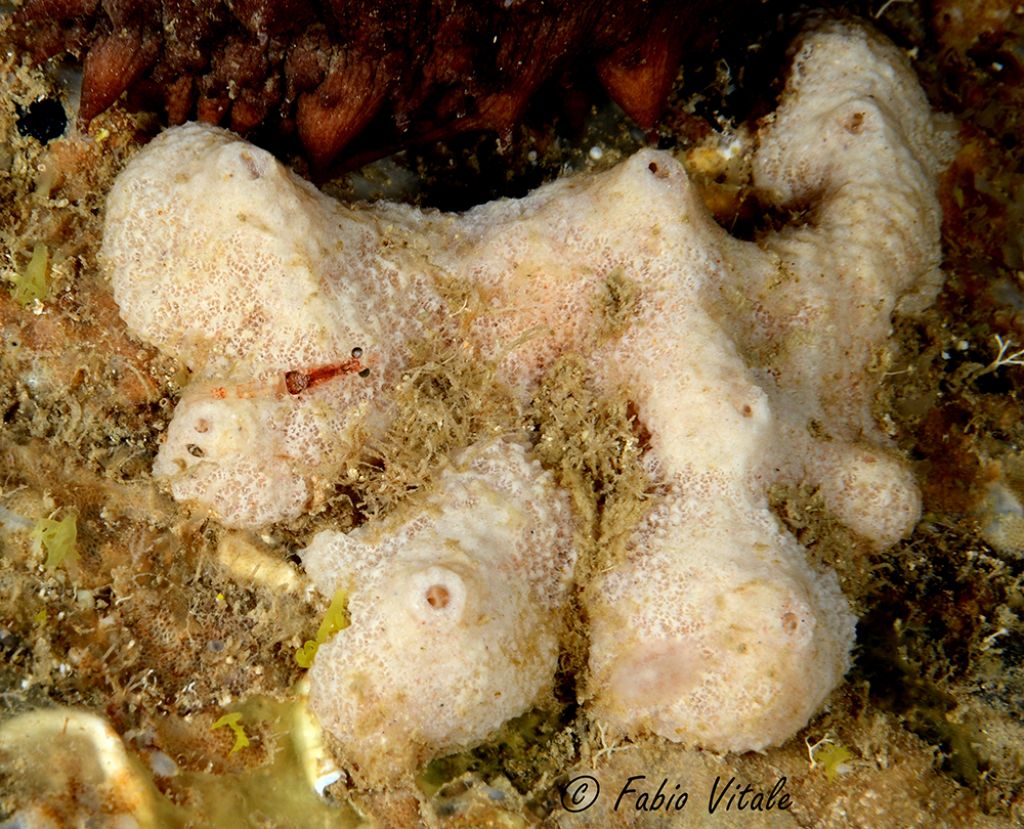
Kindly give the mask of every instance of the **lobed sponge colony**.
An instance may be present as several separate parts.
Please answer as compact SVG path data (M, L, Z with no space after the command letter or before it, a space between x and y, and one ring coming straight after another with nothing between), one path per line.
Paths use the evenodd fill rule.
M649 733L709 749L743 751L781 742L806 723L847 669L855 624L833 574L819 574L770 510L767 493L776 484L816 486L835 517L879 549L908 534L921 512L917 484L870 413L894 310L922 308L937 291L940 257L937 176L952 152L952 131L933 114L899 50L861 26L825 24L803 36L779 110L761 127L752 164L756 187L775 208L806 207L809 221L742 242L715 225L680 165L668 153L644 150L608 172L561 179L520 200L485 204L458 217L390 205L347 207L333 203L259 151L217 129L192 125L168 131L128 165L111 194L103 252L125 320L140 337L183 360L193 372L154 468L178 497L212 509L228 524L256 527L314 507L369 422L387 422L390 395L408 364L411 342L429 329L492 364L525 405L539 378L561 355L586 362L602 394L630 402L646 440L647 513L620 556L578 588L588 616L589 672L580 689L593 715L625 735ZM349 533L321 533L302 557L324 595L348 591L352 625L322 647L312 670L313 708L368 781L387 780L429 756L470 744L543 697L555 671L559 614L573 557L567 508L548 477L517 442L487 440L452 459L437 485L393 514ZM608 312L611 295L628 297L628 314Z

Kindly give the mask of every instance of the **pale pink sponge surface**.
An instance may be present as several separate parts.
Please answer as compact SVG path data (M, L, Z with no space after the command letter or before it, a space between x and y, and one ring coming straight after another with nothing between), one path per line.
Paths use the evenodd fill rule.
M443 751L473 745L508 720L549 696L557 664L561 611L573 569L572 523L567 498L554 488L551 476L515 442L498 441L465 449L443 473L434 493L378 524L365 525L348 534L322 531L302 555L304 565L321 591L350 590L351 625L320 649L311 672L311 701L321 723L344 743L347 759L373 778L392 776Z
M646 733L716 750L743 751L780 743L806 724L848 668L855 624L833 574L817 573L768 507L767 491L776 483L817 485L832 515L880 549L907 535L920 515L915 480L870 413L894 311L924 308L940 286L938 175L952 154L952 131L932 114L910 68L895 48L863 27L831 24L804 35L779 107L758 132L752 164L755 187L778 208L804 210L805 222L748 242L733 238L713 222L682 167L668 152L642 151L608 172L561 179L520 200L491 203L454 217L395 205L345 207L319 194L263 152L222 131L192 124L164 133L127 166L110 196L103 254L124 319L139 337L180 358L193 372L154 468L177 498L207 507L229 525L256 527L315 509L366 419L381 415L415 338L443 323L446 291L461 283L476 305L460 334L526 402L546 368L560 355L582 355L604 392L633 401L650 439L645 461L655 494L620 563L576 586L589 622L589 675L580 687L592 715L624 736ZM350 534L322 532L302 556L321 591L348 590L353 624L320 650L312 674L312 705L352 761L386 778L440 753L480 741L507 719L544 700L556 668L560 627L575 558L568 502L520 439L506 436L463 450L428 492ZM609 331L598 301L613 277L636 288L632 317L621 330Z

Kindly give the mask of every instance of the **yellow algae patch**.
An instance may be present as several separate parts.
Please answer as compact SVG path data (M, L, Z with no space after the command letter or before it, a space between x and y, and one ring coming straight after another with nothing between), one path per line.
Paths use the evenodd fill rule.
M323 644L340 631L348 627L350 622L347 608L348 600L348 592L344 589L339 589L334 595L326 613L318 629L315 640L308 640L295 652L295 661L300 667L307 669L311 667L319 646Z
M50 269L50 261L49 250L45 244L40 243L35 245L32 256L23 273L16 275L13 280L12 296L21 306L28 306L36 300L42 301L46 297L48 289L48 277Z
M52 570L64 563L68 558L74 559L76 555L77 524L75 515L70 515L59 521L48 518L38 520L30 533L37 552L45 548L47 555L45 566L47 570Z
M246 748L251 744L245 732L244 727L239 724L243 714L237 712L224 715L211 726L211 730L215 730L225 726L229 727L234 734L235 741L229 754L233 754L242 749Z

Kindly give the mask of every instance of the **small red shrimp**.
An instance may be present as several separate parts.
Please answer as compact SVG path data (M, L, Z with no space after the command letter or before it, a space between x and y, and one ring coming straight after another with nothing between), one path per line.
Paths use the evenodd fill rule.
M294 396L338 376L356 373L363 377L368 376L369 370L362 365L356 351L361 355L361 349L353 349L353 357L340 363L326 365L303 370L294 370L284 373L284 382L287 392Z
M363 378L369 376L371 370L360 361L364 350L357 348L352 349L350 358L339 363L335 363L304 369L289 370L284 373L281 380L270 389L264 384L255 382L239 384L231 387L213 386L208 393L215 399L222 400L232 397L242 399L266 396L268 392L280 397L286 394L296 396L321 384L340 376L355 374Z

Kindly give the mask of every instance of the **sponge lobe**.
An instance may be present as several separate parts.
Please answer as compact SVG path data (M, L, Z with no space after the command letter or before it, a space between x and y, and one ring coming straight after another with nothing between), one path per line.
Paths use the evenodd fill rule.
M556 489L552 480L516 441L498 440L463 451L441 477L435 491L414 501L379 525L367 525L347 534L322 531L302 555L305 567L325 595L343 588L348 594L351 625L320 649L311 672L311 706L323 725L340 741L345 757L369 784L393 779L433 756L474 744L549 694L557 662L561 616L575 560L568 497Z
M168 479L175 498L203 503L229 526L256 526L298 516L320 498L354 444L352 435L375 395L391 384L402 365L403 344L434 326L440 311L429 262L411 247L390 243L410 236L401 208L385 216L369 210L345 209L287 170L270 155L223 130L192 124L163 133L129 164L110 193L101 256L124 320L141 339L180 359L193 373L193 380L180 403L154 467L155 475ZM347 365L358 352L362 359L325 382L292 395L284 382L289 373ZM393 316L380 313L380 302L404 306L409 312ZM421 217L418 228L429 236L432 220Z

